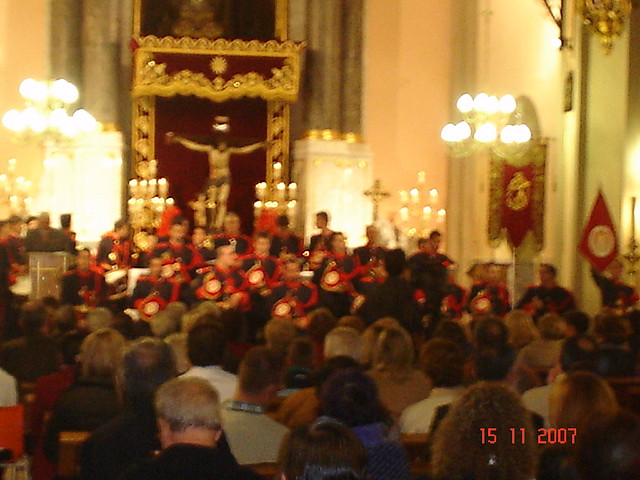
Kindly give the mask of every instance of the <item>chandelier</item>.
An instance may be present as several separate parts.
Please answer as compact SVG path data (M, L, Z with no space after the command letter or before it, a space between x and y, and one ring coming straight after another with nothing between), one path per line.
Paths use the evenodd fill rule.
M624 27L625 18L629 16L632 8L631 0L580 0L577 5L579 13L581 14L585 25L590 26L593 32L600 40L605 50L605 53L609 53L612 47L612 42L615 37L619 36Z
M466 93L458 99L456 106L462 120L456 124L452 123L447 124L441 131L441 137L447 144L450 156L458 158L462 158L484 149L490 149L504 157L520 156L528 150L532 134L531 130L522 120L516 101L512 95L508 94L499 99L495 96L484 93L480 93L474 97Z
M98 124L93 116L83 109L79 109L70 115L70 106L78 100L79 92L75 85L63 79L44 81L39 81L29 78L21 82L19 91L24 100L26 107L21 111L14 109L7 111L2 118L3 125L15 134L18 141L37 143L43 145L69 142L80 134L97 130Z
M431 231L435 229L442 229L445 223L446 215L446 210L442 208L438 190L434 188L428 188L426 184L426 172L420 171L418 174L418 185L408 190L401 190L399 194L402 207L398 210L399 218L399 223L398 227L405 236L411 239L415 239L428 236Z
M32 200L30 196L31 182L22 177L16 177L16 167L17 161L14 157L8 160L8 172L0 175L0 207L7 215L17 215L23 217L31 210L31 206Z

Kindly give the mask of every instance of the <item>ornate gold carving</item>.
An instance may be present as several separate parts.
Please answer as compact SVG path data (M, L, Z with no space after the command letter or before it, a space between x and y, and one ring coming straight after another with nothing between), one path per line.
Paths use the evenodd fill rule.
M155 127L155 103L153 97L139 97L134 99L133 105L132 130L133 159L132 166L132 174L136 172L139 162L146 161L154 157L155 153L154 143Z
M300 54L307 44L303 42L282 41L271 40L264 42L256 40L240 40L214 39L183 37L179 38L171 37L158 37L152 35L136 38L140 48L166 52L177 51L188 53L255 56L291 56Z
M506 198L506 203L509 208L515 211L519 211L525 208L529 204L530 196L529 191L531 184L521 172L516 172L511 179L507 187Z
M267 150L267 162L266 183L271 185L273 177L273 165L279 161L282 166L282 172L288 172L289 144L289 134L290 108L288 103L284 102L269 102L267 110L267 139L272 142Z
M213 73L219 75L223 74L227 71L228 65L227 60L222 56L215 56L210 63L210 67Z

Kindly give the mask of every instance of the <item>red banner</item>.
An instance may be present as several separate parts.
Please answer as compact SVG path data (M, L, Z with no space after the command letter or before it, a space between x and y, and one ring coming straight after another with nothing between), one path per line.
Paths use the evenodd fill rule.
M579 251L591 264L595 268L599 271L603 271L618 256L618 247L616 231L608 208L603 195L601 191L599 191L590 215L589 220L583 232L581 240L578 247Z

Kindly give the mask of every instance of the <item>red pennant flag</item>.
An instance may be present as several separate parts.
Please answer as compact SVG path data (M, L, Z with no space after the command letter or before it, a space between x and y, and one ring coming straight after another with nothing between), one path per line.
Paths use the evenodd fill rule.
M618 245L616 232L607 206L601 191L599 191L588 222L583 233L581 241L578 248L580 252L591 264L595 268L599 271L603 271L618 255Z

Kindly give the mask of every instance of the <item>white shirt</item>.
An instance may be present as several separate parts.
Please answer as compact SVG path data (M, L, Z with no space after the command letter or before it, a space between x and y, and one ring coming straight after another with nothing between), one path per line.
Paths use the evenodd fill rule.
M11 406L17 404L17 383L16 379L4 370L0 368L0 407Z
M564 374L560 374L555 378L553 383L539 387L533 388L526 391L522 394L522 400L525 408L536 413L544 418L545 427L549 428L550 397L555 384Z
M427 398L408 407L404 410L399 421L400 427L402 433L429 433L434 415L438 407L452 403L460 397L464 390L463 386L450 387L452 388L434 387Z
M194 366L181 376L195 376L203 378L211 383L218 392L219 396L220 403L233 398L236 392L237 382L237 377L217 366L210 366L204 367L198 366Z

